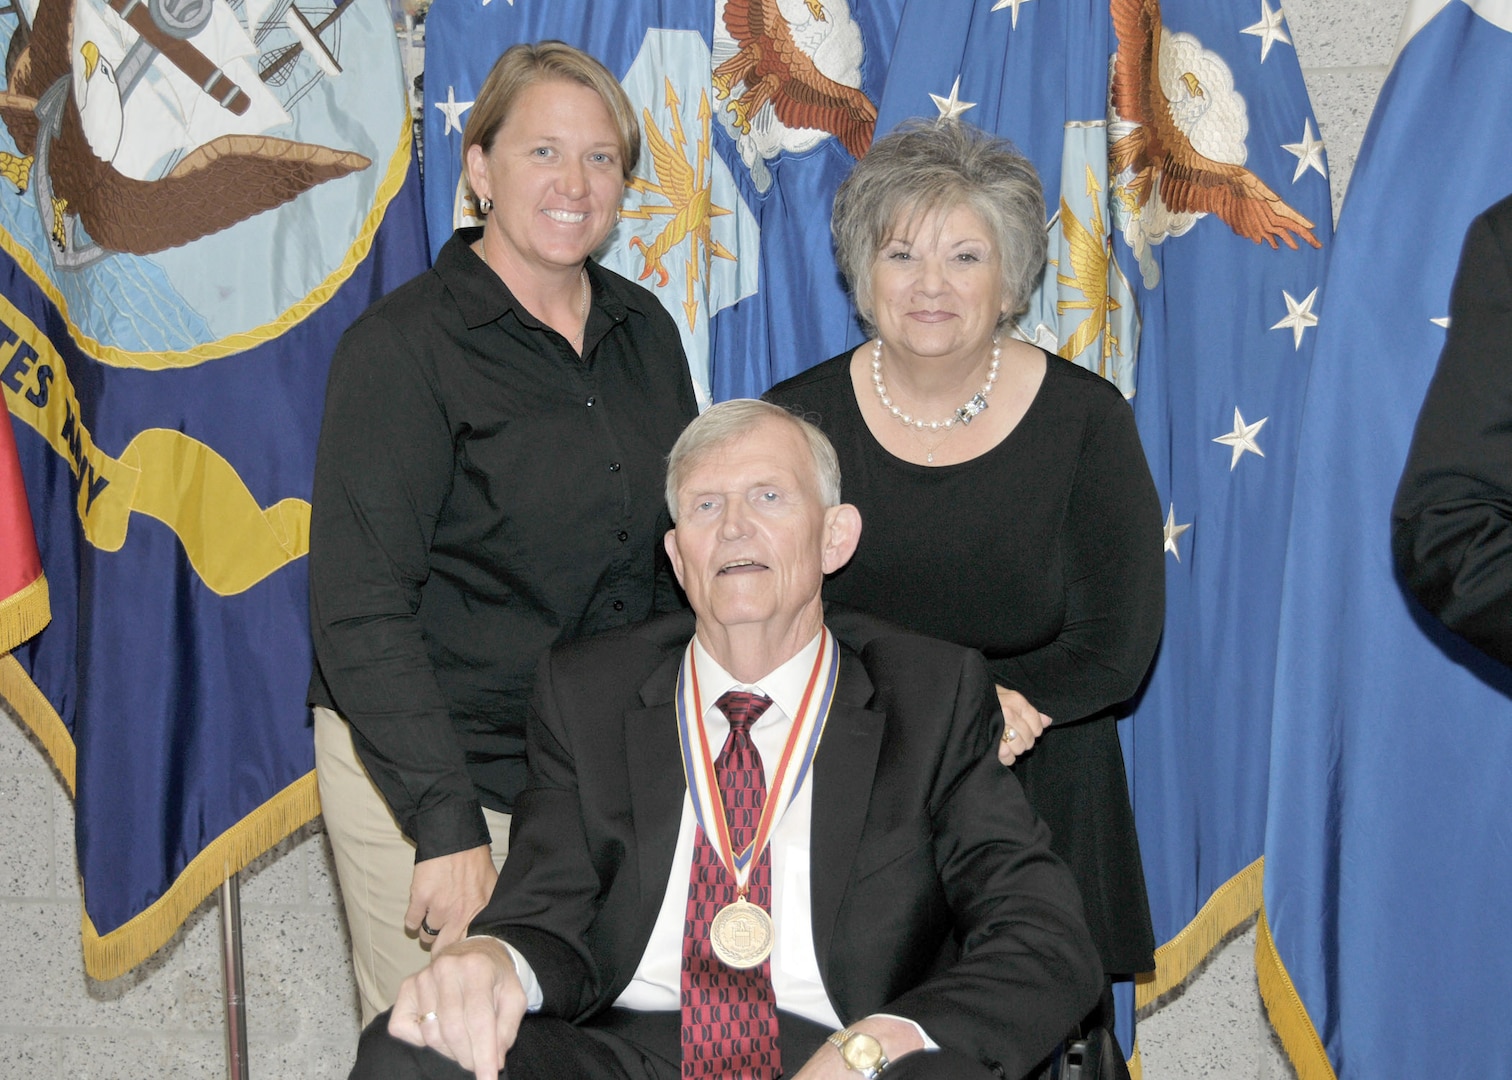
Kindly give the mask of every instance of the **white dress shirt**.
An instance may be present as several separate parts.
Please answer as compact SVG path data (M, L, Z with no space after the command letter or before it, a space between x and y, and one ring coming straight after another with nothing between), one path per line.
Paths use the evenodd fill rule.
M775 823L771 835L771 910L776 934L771 959L772 985L778 1007L832 1028L841 1026L821 980L812 934L809 845L812 784L807 781ZM704 708L702 719L709 747L716 755L723 746L731 726L714 703L728 690L744 690L770 697L773 703L751 729L751 737L760 754L769 786L818 654L821 635L816 635L801 651L755 685L742 684L722 668L695 639L693 652ZM677 845L663 901L644 955L632 979L615 1004L639 1010L680 1010L682 944L697 826L690 796L685 793Z

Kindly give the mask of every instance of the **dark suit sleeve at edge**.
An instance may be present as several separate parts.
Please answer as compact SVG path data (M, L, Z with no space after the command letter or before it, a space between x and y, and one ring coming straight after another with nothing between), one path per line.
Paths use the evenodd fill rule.
M1014 776L996 761L994 741L999 724L993 686L978 654L965 652L947 743L931 806L937 865L956 923L962 954L953 965L878 1010L914 1019L938 1044L1002 1066L1007 1076L1022 1076L1046 1055L1094 1005L1102 988L1101 965L1082 916L1081 902L1069 870L1048 850L1049 831L1030 809Z
M1446 344L1420 414L1393 508L1392 548L1397 568L1411 592L1450 628L1505 664L1512 664L1512 200L1506 200L1475 221L1469 230L1455 281Z

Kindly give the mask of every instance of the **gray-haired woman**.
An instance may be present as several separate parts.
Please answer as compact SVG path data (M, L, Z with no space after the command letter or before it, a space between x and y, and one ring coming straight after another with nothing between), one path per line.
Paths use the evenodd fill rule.
M1153 935L1114 713L1140 686L1161 632L1164 594L1160 511L1130 409L1112 383L1009 335L1008 322L1025 308L1042 269L1046 250L1043 196L1034 167L1008 144L960 122L915 123L879 139L837 193L832 224L839 261L873 339L773 388L766 396L815 420L832 439L841 459L844 500L860 507L865 527L855 558L826 583L825 597L879 614L916 631L979 648L993 671L1003 712L1002 760L1013 764L1031 802L1052 828L1054 849L1070 864L1081 888L1088 920L1108 973L1133 973L1153 967ZM1111 1002L1097 1022L1110 1023Z

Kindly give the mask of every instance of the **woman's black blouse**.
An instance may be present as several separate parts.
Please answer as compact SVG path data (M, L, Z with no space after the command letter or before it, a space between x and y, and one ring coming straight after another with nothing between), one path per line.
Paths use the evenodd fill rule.
M423 860L489 842L479 805L508 812L524 780L525 721L537 660L552 644L640 620L679 603L660 546L669 522L663 499L664 456L698 407L675 323L649 292L590 262L592 298L581 359L563 337L534 318L470 248L480 230L455 233L433 267L376 303L345 333L333 361L316 468L311 527L311 615L317 662L309 702L335 708L351 722L360 756Z

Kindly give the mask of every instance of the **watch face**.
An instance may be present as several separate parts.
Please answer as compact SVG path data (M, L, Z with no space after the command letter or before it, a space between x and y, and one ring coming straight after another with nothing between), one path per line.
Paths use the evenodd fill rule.
M865 1033L856 1033L847 1039L842 1049L843 1060L849 1069L858 1071L876 1069L884 1060L883 1050L877 1039Z

